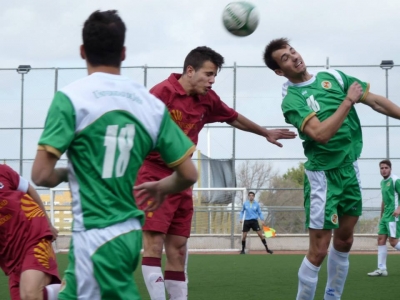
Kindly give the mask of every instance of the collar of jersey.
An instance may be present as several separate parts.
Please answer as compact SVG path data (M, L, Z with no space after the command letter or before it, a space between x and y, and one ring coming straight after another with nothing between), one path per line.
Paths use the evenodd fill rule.
M170 82L177 92L177 93L181 95L185 95L187 94L186 92L181 85L178 80L182 75L183 74L172 73L169 78L169 82Z
M299 83L293 83L289 81L288 80L288 85L290 86L299 87L306 86L312 84L316 79L316 77L312 74L309 75L313 76L307 81Z
M129 78L122 75L113 74L102 72L95 72L88 76L98 76L105 77L110 79L119 80L129 80Z

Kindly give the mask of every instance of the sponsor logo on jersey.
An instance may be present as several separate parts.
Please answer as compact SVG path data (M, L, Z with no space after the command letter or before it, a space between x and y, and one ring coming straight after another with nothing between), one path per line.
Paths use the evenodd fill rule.
M171 117L172 115L173 120L177 121L181 121L182 119L182 112L180 110L176 110L174 109L170 111Z
M308 93L307 92L306 90L305 90L301 92L303 96Z
M337 214L333 214L331 217L331 220L333 224L337 224L338 222L338 215Z
M7 205L8 203L8 201L3 199L4 200L0 200L0 208L1 208Z
M331 82L327 81L322 81L321 86L325 89L330 89L332 86Z

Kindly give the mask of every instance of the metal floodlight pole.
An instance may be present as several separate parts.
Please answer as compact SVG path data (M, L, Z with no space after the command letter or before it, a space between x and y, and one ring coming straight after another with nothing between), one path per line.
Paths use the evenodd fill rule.
M23 123L24 103L24 75L28 73L30 71L31 67L30 65L19 65L17 69L16 68L17 73L21 74L21 101L20 122L20 147L19 168L19 173L22 177L23 173L23 129L24 123Z
M388 72L392 67L393 69L394 64L393 60L382 60L380 67L384 70L385 70L386 91L386 98L388 98L389 91L388 88ZM390 158L389 145L389 118L390 117L386 116L386 158L388 159Z

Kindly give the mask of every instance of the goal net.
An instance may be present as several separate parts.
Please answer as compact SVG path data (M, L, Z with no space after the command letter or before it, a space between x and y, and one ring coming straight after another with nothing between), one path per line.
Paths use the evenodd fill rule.
M228 251L238 250L241 246L241 233L242 229L239 217L243 202L247 196L247 192L246 188L193 188L193 204L194 208L191 229L191 236L188 243L189 251L207 252ZM68 188L54 188L50 190L50 218L52 223L59 231L59 236L54 246L56 252L64 251L68 251L70 241L73 218L71 208L72 198ZM247 248L251 247L251 239L248 237Z

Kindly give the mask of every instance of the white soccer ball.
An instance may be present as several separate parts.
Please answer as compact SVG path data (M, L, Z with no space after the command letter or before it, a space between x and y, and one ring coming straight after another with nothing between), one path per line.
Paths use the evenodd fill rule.
M248 2L241 2L232 2L227 5L224 9L223 14L223 24L226 29L231 33L236 36L241 36L239 37L247 36L253 33L256 29L258 25L259 21L259 15L256 7L252 4Z

